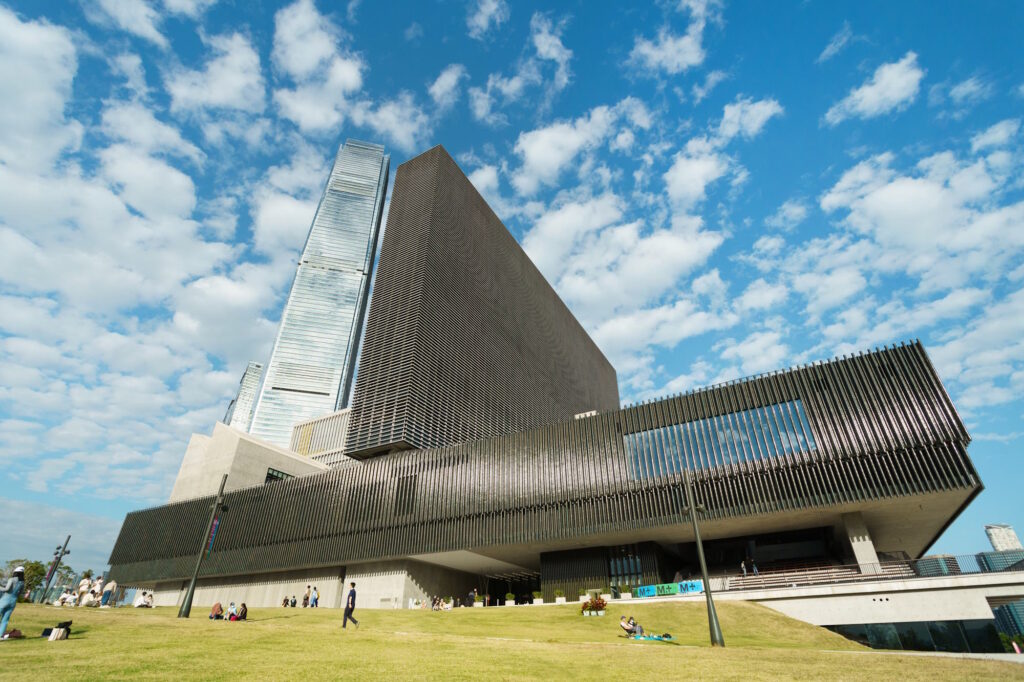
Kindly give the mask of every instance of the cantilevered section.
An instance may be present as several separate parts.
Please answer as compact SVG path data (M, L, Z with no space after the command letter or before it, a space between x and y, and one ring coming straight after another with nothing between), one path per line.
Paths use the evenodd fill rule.
M702 532L710 540L855 522L869 530L878 551L920 556L982 486L967 454L968 435L920 343L914 343L743 380L577 420L569 420L520 433L440 448L399 452L311 476L229 493L216 541L203 569L206 575L254 574L297 568L315 568L414 556L466 556L465 551L520 567L541 569L541 553L617 543L680 543L692 540L682 516L684 471L692 474L697 500L708 509ZM203 533L211 499L204 498L128 514L110 559L112 577L125 584L185 578L194 564L195 538Z
M361 458L395 449L434 447L522 431L592 410L606 411L619 408L616 374L612 366L444 148L439 145L398 167L367 324L346 446L348 456Z
M249 430L253 435L282 447L288 447L294 424L347 406L370 285L389 172L389 157L382 146L349 139L338 151L300 259Z

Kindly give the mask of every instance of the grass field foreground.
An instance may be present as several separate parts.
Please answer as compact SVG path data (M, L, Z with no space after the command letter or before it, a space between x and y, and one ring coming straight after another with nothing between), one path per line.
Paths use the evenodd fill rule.
M915 680L1024 679L1024 666L1001 662L885 654L871 651L826 630L801 623L754 604L727 602L719 606L727 648L710 649L703 603L615 604L603 618L583 618L575 605L473 609L457 609L451 612L358 610L361 628L342 631L340 610L267 608L251 609L249 622L235 623L207 620L208 607L197 606L189 620L177 619L175 609L69 609L19 604L10 625L21 629L29 639L0 643L0 676L6 679L54 680L136 679L279 679L283 680L360 679L695 679L884 679ZM649 632L672 632L676 643L634 642L619 636L619 615L633 615ZM70 640L50 643L38 637L42 629L68 619L74 621Z

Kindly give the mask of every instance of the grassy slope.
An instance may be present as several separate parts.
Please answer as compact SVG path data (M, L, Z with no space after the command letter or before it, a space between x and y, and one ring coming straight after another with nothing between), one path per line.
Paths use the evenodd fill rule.
M172 609L65 610L19 604L11 624L31 636L61 620L74 619L73 636L67 642L51 643L37 638L0 643L0 677L12 679L226 679L231 678L316 680L355 677L366 679L422 678L451 679L660 679L707 678L744 680L771 679L1024 679L1024 666L993 662L876 654L827 631L786 618L762 606L732 602L719 605L727 649L709 649L704 604L660 603L613 606L603 618L580 618L576 606L460 609L448 613L358 610L361 629L340 631L341 611L322 609L253 609L248 623L210 622L203 607L196 607L192 620L177 620ZM618 616L633 615L651 632L671 632L680 643L632 642L618 636Z

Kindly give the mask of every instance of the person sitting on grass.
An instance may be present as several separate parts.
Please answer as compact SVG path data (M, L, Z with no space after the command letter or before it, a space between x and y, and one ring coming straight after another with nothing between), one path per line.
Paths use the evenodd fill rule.
M229 620L235 620L237 613L237 608L234 602L230 602L226 617Z
M245 621L247 618L247 606L243 602L237 612L231 616L229 620L234 621Z
M635 620L631 615L627 621L626 616L622 616L620 620L620 625L627 634L629 636L635 638L639 638L643 636L643 628Z
M222 620L224 617L224 611L222 605L218 600L213 606L209 615L209 619L214 620Z

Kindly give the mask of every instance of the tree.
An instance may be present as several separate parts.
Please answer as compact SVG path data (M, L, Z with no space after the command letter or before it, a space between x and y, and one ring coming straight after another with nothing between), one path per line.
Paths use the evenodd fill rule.
M94 574L94 572L90 569L88 569L82 573L82 577L85 578L91 579Z
M42 586L47 570L47 566L41 562L24 559L16 559L7 563L5 571L6 575L11 575L17 566L23 566L25 570L25 588L26 592L30 592L37 587Z

